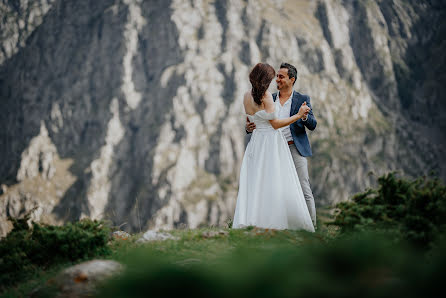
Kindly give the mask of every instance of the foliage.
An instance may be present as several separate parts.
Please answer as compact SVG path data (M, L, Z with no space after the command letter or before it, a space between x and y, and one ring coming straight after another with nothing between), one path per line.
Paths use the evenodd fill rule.
M62 226L41 225L33 222L31 229L27 222L30 217L29 213L22 219L9 218L13 223L13 229L5 238L0 241L0 286L4 287L12 285L26 278L41 269L46 269L53 265L68 262L74 262L78 260L87 259L99 255L105 255L111 253L107 244L110 232L108 227L99 221L86 219L73 223L68 223Z
M125 265L125 272L102 285L97 296L102 297L163 297L183 295L197 297L371 297L393 296L398 297L430 297L435 295L442 283L441 277L446 275L445 198L445 187L440 181L423 177L413 180L401 179L393 172L378 179L378 187L355 195L351 201L338 204L338 211L334 219L330 209L325 215L322 207L318 211L319 222L317 232L264 230L253 227L242 229L220 228L180 229L168 231L180 240L154 241L142 244L137 241L142 233L133 235L126 240L117 239L107 242L108 233L102 223L86 220L63 227L34 226L29 230L25 220L14 220L14 230L0 243L2 283L12 281L15 277L6 278L4 273L9 271L23 280L22 272L50 266L54 262L59 267L64 262L112 252L107 256ZM20 292L10 287L8 295L27 296L34 287L29 283L22 285ZM79 249L81 241L94 235L103 235L96 242L91 239L82 244L85 248ZM90 250L91 254L81 255L82 251ZM21 270L13 269L13 261ZM413 244L424 249L413 249Z
M299 238L299 233L286 236L285 232L276 233L270 240L265 235L256 235L241 229L240 233L229 233L228 237L217 238L220 244L228 242L233 248L229 250L219 249L212 252L212 256L206 257L190 254L190 243L179 241L169 241L182 246L187 255L172 257L173 250L165 253L159 251L159 247L168 245L161 243L136 248L128 253L126 259L122 260L126 267L124 274L110 280L100 290L98 297L173 297L181 296L202 297L387 297L431 297L441 286L441 277L445 275L446 259L444 254L445 244L439 247L429 256L376 235L361 232L357 234L340 237L327 243L315 242L299 242L299 246L285 239ZM215 239L194 239L193 245L200 243L215 246Z
M439 238L443 237L446 230L446 187L437 179L430 179L423 177L413 180L400 178L393 172L378 178L379 187L375 189L369 189L364 192L354 195L351 201L343 202L336 205L337 211L336 217L332 224L339 226L342 232L348 232L372 229L377 230L386 230L392 233L400 240L407 240L420 247L427 247Z
M233 223L233 219L231 218L229 218L226 222L227 228L232 228Z

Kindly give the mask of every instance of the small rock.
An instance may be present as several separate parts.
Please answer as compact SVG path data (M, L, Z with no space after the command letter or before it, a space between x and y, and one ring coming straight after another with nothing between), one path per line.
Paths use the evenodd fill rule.
M196 263L200 263L203 262L199 259L193 258L188 258L190 259L186 259L179 261L175 262L176 265L178 265L182 266Z
M142 237L137 240L136 242L141 242L158 241L162 241L171 239L174 240L179 240L179 237L176 237L168 233L166 233L158 232L153 230L149 230L145 232Z
M202 237L205 238L210 238L218 236L225 236L229 234L228 232L223 230L218 230L220 231L206 231L201 234Z
M271 236L276 234L277 232L277 230L276 229L262 228L255 227L251 230L243 232L245 233L243 234L252 235L269 235Z
M121 264L115 261L107 260L93 260L84 262L65 269L54 278L50 279L47 284L58 289L59 291L57 297L90 297L94 295L97 284L105 279L122 271L123 267Z
M117 239L126 240L131 236L130 234L124 231L116 231L112 233L112 236Z

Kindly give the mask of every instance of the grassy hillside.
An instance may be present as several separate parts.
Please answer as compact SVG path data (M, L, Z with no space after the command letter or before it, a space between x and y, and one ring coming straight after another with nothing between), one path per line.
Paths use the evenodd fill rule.
M399 178L395 173L378 178L379 187L357 194L349 201L337 205L334 213L329 209L319 209L319 223L317 232L267 230L255 228L238 229L210 227L198 229L180 229L167 231L177 239L142 243L138 242L143 233L136 234L126 238L110 237L106 223L84 221L59 228L34 226L33 232L24 226L22 221L15 221L16 231L0 242L2 253L0 260L2 279L11 282L10 286L4 287L3 297L19 297L33 295L39 297L53 297L60 291L50 281L61 269L88 259L97 258L115 260L125 265L124 272L100 285L96 297L168 297L173 296L214 297L359 297L434 297L446 273L446 243L445 239L446 189L440 181L421 178L411 181ZM14 251L20 255L22 271L11 267L9 272L5 272L5 264L12 261L17 262ZM64 250L66 239L76 243L75 249ZM21 282L8 279L6 275L15 272ZM45 262L39 262L39 256L45 256ZM58 253L47 253L52 249L57 249ZM47 243L60 244L51 246Z

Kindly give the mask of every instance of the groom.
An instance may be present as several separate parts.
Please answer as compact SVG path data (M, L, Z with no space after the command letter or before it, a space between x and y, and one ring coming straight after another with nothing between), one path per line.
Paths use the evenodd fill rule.
M294 84L297 78L297 70L293 65L286 63L282 63L277 73L276 78L278 92L272 95L279 113L279 118L287 118L297 113L301 105L306 102L310 109L309 113L302 118L288 126L283 128L282 132L288 143L307 205L313 223L316 229L316 212L314 198L310 186L307 162L307 157L312 155L310 144L306 132L306 128L313 130L316 128L317 122L313 114L310 102L310 97L307 95L303 95L293 90ZM247 133L251 133L255 128L255 124L247 119L246 129Z

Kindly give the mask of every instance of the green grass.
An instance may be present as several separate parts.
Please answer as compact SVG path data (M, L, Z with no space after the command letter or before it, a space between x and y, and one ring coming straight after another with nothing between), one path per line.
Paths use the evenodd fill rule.
M255 229L231 230L225 229L229 234L210 238L203 238L202 234L212 229L173 231L175 235L180 236L181 240L150 243L133 248L128 253L113 256L126 266L126 272L104 284L100 289L99 297L172 297L180 295L195 297L379 297L387 296L424 297L432 296L441 284L441 277L445 272L446 259L443 253L445 246L441 245L427 255L414 250L402 243L395 243L384 234L371 234L363 232L350 235L340 235L322 225L321 230L314 234L294 231L267 231Z
M325 224L333 219L329 209L318 208L318 232L264 230L255 228L235 229L211 227L196 229L183 229L168 231L180 239L142 243L136 243L143 233L136 234L125 240L113 239L108 243L111 253L105 258L117 261L125 265L125 272L107 281L98 288L97 297L166 297L175 296L212 297L390 297L432 297L440 284L446 268L445 245L440 243L430 251L413 250L407 243L393 241L385 232L374 234L364 232L341 235L339 227ZM3 293L3 297L18 297L29 296L36 287L42 287L41 297L52 297L58 293L45 282L71 264L59 264L45 271L41 270L30 279ZM214 237L205 237L211 231L224 231Z
M223 262L229 258L234 251L249 249L260 251L273 251L280 248L289 248L314 243L323 243L328 241L336 235L336 228L332 226L326 227L320 220L319 224L321 228L315 233L309 233L301 231L281 231L261 230L253 228L241 229L235 229L211 227L196 229L183 229L167 231L174 236L179 237L179 240L156 241L144 243L135 243L144 233L136 233L126 240L112 238L108 245L111 250L111 254L97 258L115 260L124 264L139 263L139 257L145 256L181 266L195 264L209 264ZM45 283L63 269L75 263L63 263L54 265L46 270L38 269L31 277L15 286L8 288L5 292L0 293L0 297L18 297L29 296L34 289L41 286L45 286ZM211 231L224 231L228 234L208 238L203 235ZM321 218L328 220L331 215L321 210Z
M315 243L326 243L336 232L334 227L325 227L316 233L310 233L302 231L277 231L252 228L242 229L214 228L189 229L168 231L173 235L179 237L179 240L154 241L141 244L135 241L141 236L138 234L133 236L127 240L119 240L113 241L112 246L113 254L108 258L121 262L128 262L129 255L131 258L135 251L142 251L154 257L161 258L170 262L179 264L198 263L209 263L218 262L226 258L227 254L240 249L273 250L277 248L295 247ZM208 238L203 235L212 231L223 231L228 233L226 234Z
M141 258L146 263L145 257L150 256L150 260L161 260L178 266L196 264L209 264L222 262L230 256L233 251L250 248L262 251L274 250L281 247L291 247L307 243L324 241L327 236L320 233L311 234L306 232L288 231L266 231L254 229L233 230L226 228L222 229L216 228L202 228L200 229L189 229L168 231L173 235L181 238L178 240L155 241L141 244L136 242L142 233L136 234L126 240L115 239L110 242L111 255L104 258L114 260L128 265L141 263ZM66 263L56 265L47 270L39 270L29 279L2 293L2 297L19 297L28 296L36 287L45 286L46 281L57 275L59 271L74 264ZM202 236L205 232L222 230L229 233L210 238L206 238Z
M75 263L64 263L62 264L57 264L49 269L45 270L37 270L25 281L9 288L9 289L2 293L0 293L0 297L29 297L34 290L42 287L46 287L46 282L53 277L59 272L65 268L75 265Z

